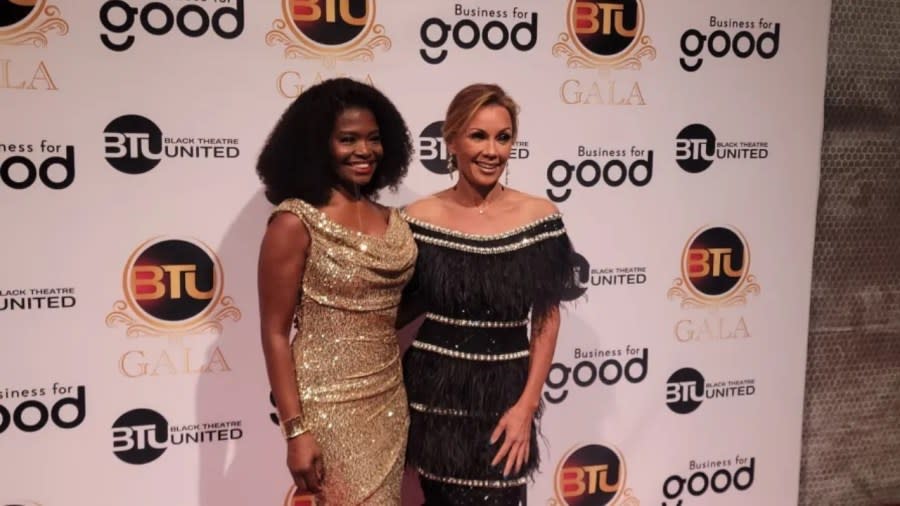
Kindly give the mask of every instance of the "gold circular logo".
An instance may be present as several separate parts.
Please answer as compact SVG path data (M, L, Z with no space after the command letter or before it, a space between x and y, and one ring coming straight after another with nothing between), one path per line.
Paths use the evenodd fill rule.
M25 29L34 22L43 10L47 0L0 0L0 37L10 34L16 33Z
M176 329L188 327L206 318L215 308L222 296L223 286L223 276L221 264L212 249L200 241L166 237L157 237L147 241L137 248L128 260L123 277L123 288L127 303L135 313L154 327L166 329Z
M747 242L737 230L723 226L702 228L692 236L685 247L682 257L682 272L683 278L690 291L700 299L715 300L726 298L741 287L748 275L750 262L750 252Z
M301 43L319 53L343 53L362 42L374 25L375 13L375 0L332 0L325 2L314 0L283 0L282 5L284 18L292 32Z
M580 0L569 0L567 16L568 31L577 48L592 62L601 65L612 65L626 59L640 42L644 28L644 8L641 0L625 0L615 3L604 3Z

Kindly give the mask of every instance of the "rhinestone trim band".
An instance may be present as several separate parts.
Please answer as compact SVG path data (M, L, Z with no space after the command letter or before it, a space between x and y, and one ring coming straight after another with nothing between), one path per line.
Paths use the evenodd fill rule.
M407 222L432 231L465 239L473 240L488 241L506 238L528 230L542 224L562 217L561 213L554 213L534 221L508 231L499 234L485 235L465 233L431 224L411 217L403 210L399 212Z
M498 412L479 415L469 411L449 408L432 407L419 403L412 402L408 404L411 410L423 413L445 416L454 416L476 418L498 418L503 414Z
M489 247L483 247L466 245L443 239L436 238L414 232L413 237L418 240L425 243L477 254L495 254L511 252L530 246L530 245L547 239L564 235L566 233L565 229L560 229L539 234L532 237L524 238L520 241L509 245Z
M464 327L491 328L510 328L523 327L528 325L528 319L513 321L488 321L470 320L456 319L428 312L425 316L429 319L440 323Z
M524 350L516 352L492 355L486 354L480 354L461 352L445 348L428 343L424 343L417 340L412 342L412 347L460 359L476 361L488 361L486 362L513 360L529 356L529 350Z
M418 403L409 403L410 408L416 411L425 413L441 415L457 416L466 417L470 416L469 411L455 409L431 407Z
M474 480L437 476L427 472L420 468L416 468L420 475L432 481L437 481L453 485L461 486L485 488L507 488L520 486L526 484L528 477L522 477L510 480Z

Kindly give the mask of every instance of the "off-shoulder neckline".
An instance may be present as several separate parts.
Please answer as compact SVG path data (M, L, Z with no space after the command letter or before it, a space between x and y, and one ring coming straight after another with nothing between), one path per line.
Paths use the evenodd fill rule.
M555 212L504 232L493 234L473 234L452 229L433 224L413 217L407 214L404 210L400 210L399 214L409 223L431 231L459 238L472 240L487 241L502 239L507 238L522 233L547 222L562 218L562 213Z

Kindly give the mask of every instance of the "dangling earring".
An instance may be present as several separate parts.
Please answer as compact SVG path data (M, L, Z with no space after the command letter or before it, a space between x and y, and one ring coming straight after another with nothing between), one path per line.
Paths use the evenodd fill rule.
M453 174L457 167L456 159L454 154L449 154L448 159L447 166L448 174L452 182L453 179Z
M505 185L508 186L509 186L509 176L510 168L508 164L507 162L507 164L504 172L505 178Z

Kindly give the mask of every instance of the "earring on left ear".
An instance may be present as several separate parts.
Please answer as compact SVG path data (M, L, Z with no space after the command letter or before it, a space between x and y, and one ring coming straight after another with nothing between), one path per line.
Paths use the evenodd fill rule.
M509 176L510 168L508 164L507 162L507 164L504 172L505 174L505 185L508 186L509 186Z
M456 160L454 154L449 154L447 164L448 174L452 182L453 179L453 172L457 169L457 165Z

